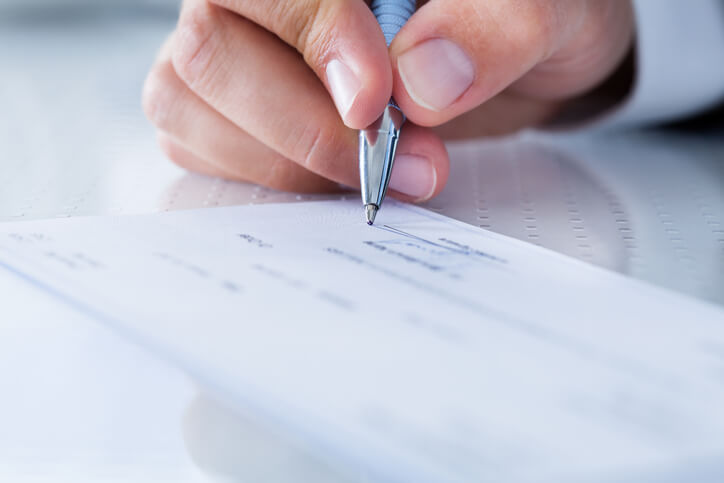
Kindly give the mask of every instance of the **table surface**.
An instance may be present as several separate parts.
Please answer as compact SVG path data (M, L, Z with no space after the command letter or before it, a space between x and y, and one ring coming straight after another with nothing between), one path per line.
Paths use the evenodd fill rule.
M24 308L0 315L0 481L279 481L322 480L323 469L302 452L211 400L180 372L65 307L39 298L30 288L20 287L6 274L0 272L0 293L13 293L13 306ZM720 305L724 304L724 136L652 131L608 134L523 134L510 139L449 145L453 166L449 187L426 207L478 226L522 239L610 269ZM54 16L18 16L0 21L0 104L4 109L0 121L0 222L87 215L143 213L247 203L286 202L331 197L290 194L186 173L164 159L140 110L139 92L156 47L173 26L173 17L157 10L141 15L115 9L109 13L89 13L60 20Z

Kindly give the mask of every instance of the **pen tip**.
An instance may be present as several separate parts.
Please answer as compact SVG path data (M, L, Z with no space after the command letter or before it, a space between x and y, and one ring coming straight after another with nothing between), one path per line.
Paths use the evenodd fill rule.
M378 209L378 207L374 204L368 204L366 205L365 206L365 215L367 224L371 226L374 222Z

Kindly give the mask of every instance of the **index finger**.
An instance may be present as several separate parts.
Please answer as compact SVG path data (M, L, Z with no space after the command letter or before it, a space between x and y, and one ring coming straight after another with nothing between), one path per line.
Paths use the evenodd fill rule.
M366 127L377 119L391 96L392 88L392 72L385 40L374 16L363 0L209 0L213 3L241 15L273 33L301 53L307 63L331 94L340 115L348 127L359 129Z

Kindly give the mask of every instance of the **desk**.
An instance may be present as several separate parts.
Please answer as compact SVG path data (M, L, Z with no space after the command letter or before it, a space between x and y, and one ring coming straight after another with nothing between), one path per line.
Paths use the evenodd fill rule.
M31 291L20 292L0 273L0 291L25 301L26 313L0 317L0 383L4 389L0 407L0 481L207 481L208 476L260 482L259 472L273 471L275 480L341 481L291 446L206 397L184 375L104 329L49 301L38 301ZM453 167L449 188L426 206L432 210L718 304L724 304L724 138L667 132L634 132L592 135L546 135L527 133L505 140L450 145ZM0 221L106 214L128 214L247 203L290 202L329 197L297 195L185 173L165 160L156 145L153 130L140 113L140 88L157 46L173 25L173 16L157 12L139 15L115 10L64 19L19 16L0 22L0 56L2 67L0 134Z

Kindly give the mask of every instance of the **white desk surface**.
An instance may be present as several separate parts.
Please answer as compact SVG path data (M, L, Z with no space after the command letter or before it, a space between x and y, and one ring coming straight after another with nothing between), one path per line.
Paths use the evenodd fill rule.
M103 328L50 301L39 301L30 288L21 291L6 274L0 273L0 292L26 301L27 313L0 313L0 481L303 481L306 476L320 482L319 468L263 431L204 397L186 377ZM535 243L616 271L724 305L724 137L650 132L592 136L542 136L528 133L509 140L449 146L454 164L449 188L427 207L461 220ZM0 184L0 221L88 215L137 213L246 203L285 202L312 198L189 174L166 162L156 146L153 131L140 111L139 91L155 50L174 23L172 17L157 14L136 16L117 12L60 20L54 17L0 19Z

